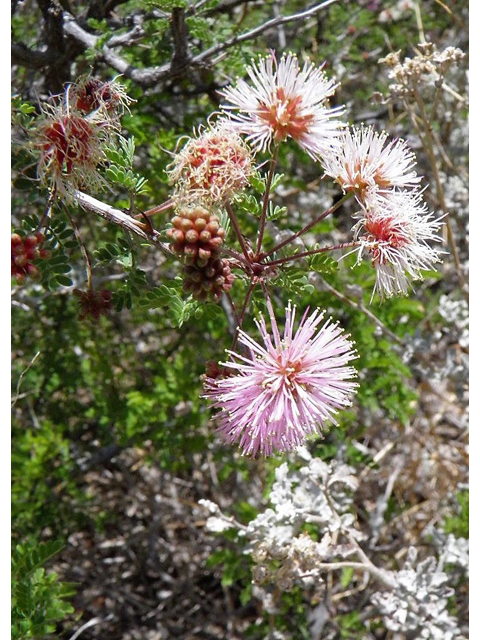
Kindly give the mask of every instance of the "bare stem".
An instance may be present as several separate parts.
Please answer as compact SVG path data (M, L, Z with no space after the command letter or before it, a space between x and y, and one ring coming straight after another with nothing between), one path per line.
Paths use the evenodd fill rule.
M279 148L279 143L277 143L271 160L270 167L265 190L262 209L256 252L256 257L257 261L259 258L263 240L267 217L268 206L269 202L271 186L278 158Z
M353 247L359 246L361 243L358 241L353 241L351 242L343 243L336 245L324 247L319 249L311 250L299 253L266 263L269 266L275 266L283 264L302 258L322 253L329 251Z
M234 339L232 343L231 350L234 350L238 340L239 330L242 327L248 305L257 282L251 282L250 286L246 294L242 307L239 318L237 329L235 333Z
M251 261L251 257L242 234L234 211L232 207L230 202L226 202L225 206L236 235L238 241L241 247L243 253L246 259L250 263Z
M348 192L335 204L300 230L285 240L281 242L269 251L260 255L258 260L262 260L276 252L280 249L292 242L297 238L308 231L328 216L333 213L349 199L354 194Z
M434 140L432 135L431 128L423 99L416 83L413 84L416 101L424 127L422 131L412 116L412 110L410 105L407 106L409 112L413 123L416 128L428 158L434 178L436 186L437 195L441 209L445 215L448 241L452 250L457 275L464 295L468 300L468 295L466 291L465 280L461 267L459 256L448 212L445 201L443 186L440 177L434 151Z
M170 256L172 253L168 244L162 242L160 238L160 233L154 230L152 234L148 232L146 225L134 219L128 214L90 196L80 191L75 191L75 198L80 206L85 210L90 211L99 215L108 221L121 227L128 231L132 232L139 236L144 240L160 248L166 254Z
M233 300L233 299L228 291L226 291L225 294L228 300L233 313L235 318L235 321L237 325L237 328L240 324L240 320L236 306Z
M48 219L49 219L56 194L56 188L54 185L50 191L49 197L47 203L46 209L37 227L36 231L41 231L46 225Z
M135 216L137 220L143 217L142 216L150 217L158 213L165 211L174 207L174 202L171 198L164 203Z
M79 230L74 221L67 208L65 206L65 212L72 226L77 241L80 247L85 260L86 265L87 279L87 287L88 291L93 291L92 278L92 267L90 258L86 247L81 237Z

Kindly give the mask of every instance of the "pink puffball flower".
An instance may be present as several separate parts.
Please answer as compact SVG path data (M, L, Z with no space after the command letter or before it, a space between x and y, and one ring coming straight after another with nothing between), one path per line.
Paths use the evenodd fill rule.
M243 189L248 183L253 172L252 153L245 143L236 132L220 124L200 132L198 136L189 139L181 151L177 154L169 168L170 182L175 184L175 199L185 201L202 201L214 203L222 203Z
M247 67L250 83L239 78L235 86L229 87L220 94L229 102L221 107L228 111L228 119L231 125L236 131L247 135L247 140L258 151L264 151L269 148L272 141L279 143L290 137L316 161L337 144L338 133L345 125L336 118L344 112L344 107L326 108L325 103L338 86L334 80L328 79L322 69L307 61L301 69L297 57L291 53L283 56L278 63L274 53ZM240 113L230 113L236 109Z
M207 378L205 382L206 396L220 412L216 415L220 423L218 431L227 444L238 443L244 455L272 455L275 451L284 452L292 450L303 444L308 436L323 431L327 422L336 423L334 416L339 409L351 405L350 397L358 384L350 380L356 376L356 370L346 364L357 357L352 344L339 326L328 321L318 328L324 314L317 309L310 316L305 313L294 334L295 307L287 306L284 335L281 339L275 317L271 316L273 339L268 332L264 318L255 321L263 340L263 345L239 330L239 341L247 348L249 356L229 351L232 360L221 363L227 376L215 379Z
M440 261L440 252L427 243L434 241L441 242L442 238L436 234L443 223L428 212L420 192L416 191L392 191L382 196L378 194L369 196L366 207L362 207L361 217L354 229L355 238L361 242L358 251L358 262L362 259L363 253L369 254L376 272L376 281L373 295L377 292L381 298L388 298L398 294L408 294L409 280L422 280L422 270L432 270L434 264Z
M326 174L332 177L342 188L346 192L353 192L359 201L364 201L370 191L382 192L396 188L408 188L418 186L421 179L414 170L416 162L415 156L404 140L398 139L388 142L388 136L385 132L379 133L374 131L373 127L362 127L351 127L340 135L340 145L324 157L322 163Z

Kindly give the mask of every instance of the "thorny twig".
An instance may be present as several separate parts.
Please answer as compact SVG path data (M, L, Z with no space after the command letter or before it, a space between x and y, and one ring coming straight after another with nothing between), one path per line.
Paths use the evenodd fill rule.
M327 0L305 11L290 15L274 18L245 33L233 37L204 51L197 55L189 58L184 56L182 62L186 64L188 58L188 66L183 65L181 69L170 61L160 66L140 69L135 67L113 51L109 41L100 49L97 55L118 72L142 86L151 86L170 79L188 67L202 66L211 61L212 66L219 60L213 58L242 42L256 38L262 33L270 29L278 27L289 22L301 21L313 16L321 10L338 1L339 0ZM65 32L79 42L86 48L95 50L100 37L85 31L76 21L73 15L65 11L63 15L63 27ZM185 51L184 40L181 51Z

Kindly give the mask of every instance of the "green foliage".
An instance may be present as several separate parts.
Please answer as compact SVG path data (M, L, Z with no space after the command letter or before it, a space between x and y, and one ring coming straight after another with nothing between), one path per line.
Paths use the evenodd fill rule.
M268 203L267 214L267 220L272 221L280 219L286 215L288 211L287 207L283 207L275 205L271 201Z
M340 631L340 637L344 640L362 640L365 636L365 626L361 619L358 611L352 611L345 614L339 615L337 619Z
M198 320L202 317L206 317L214 319L222 315L221 309L218 305L211 303L201 303L190 296L185 299L180 296L181 279L178 286L170 285L164 285L154 288L143 296L139 301L139 306L151 309L165 309L167 315L172 321L173 326L180 328L192 319Z
M132 256L131 258L132 249L131 245L122 237L117 237L114 242L107 242L97 249L94 250L94 256L96 260L96 266L105 266L110 263L115 262L119 264L131 266L132 262Z
M17 95L12 97L12 124L22 130L28 130L34 121L33 113L34 115L36 111L35 106L29 102L22 99L22 97Z
M292 266L283 269L275 279L275 285L287 294L306 295L313 293L315 288L308 280L308 274L301 267Z
M12 628L12 640L42 639L55 632L57 622L63 620L68 614L73 613L74 608L66 601L75 594L75 583L60 582L55 572L46 573L44 566L63 546L61 542L47 542L38 544L32 543L16 546L12 558L12 614L11 618Z
M134 297L139 297L146 285L146 276L144 271L138 268L125 266L125 279L120 287L114 292L113 299L113 305L117 312L120 312L123 308L132 309Z
M263 621L258 620L247 628L246 633L246 637L255 640L260 640L269 636L273 629L288 638L299 640L309 640L312 638L307 619L307 611L304 600L302 591L299 587L295 587L286 592L275 591L273 595L275 600L277 611L273 614L264 613Z
M250 568L250 560L245 556L240 555L237 549L227 548L221 548L210 555L205 565L210 568L222 566L222 575L221 582L223 587L231 587L233 584L249 580L251 575Z
M111 164L105 170L105 174L112 184L123 188L128 192L137 195L143 194L148 191L147 184L147 179L132 171L135 151L135 143L133 137L127 138L120 136L118 138L118 144L111 144L105 148L105 153Z
M338 269L338 262L332 257L325 253L319 253L314 255L306 257L307 264L309 270L328 275L335 273ZM317 244L311 249L314 250L320 248Z
M64 532L66 527L73 526L74 504L80 506L83 502L72 476L75 465L69 452L69 439L65 437L60 428L48 421L44 421L35 429L22 429L21 425L15 422L12 426L12 434L15 445L12 450L11 466L12 470L12 508L13 536L17 539L34 534L46 527L50 527L58 535Z
M469 536L469 491L465 490L458 493L456 497L458 502L458 514L448 517L445 522L443 528L447 534L452 534L456 537L462 537L468 540Z
M268 179L266 175L262 175L259 171L255 171L250 178L250 182L255 191L260 195L264 195L266 191ZM273 174L270 185L270 193L274 193L278 186L285 181L285 174Z

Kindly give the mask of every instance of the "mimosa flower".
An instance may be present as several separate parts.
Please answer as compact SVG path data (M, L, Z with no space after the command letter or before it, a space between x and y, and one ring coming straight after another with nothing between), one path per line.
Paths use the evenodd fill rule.
M269 334L263 316L256 323L263 341L263 345L255 341L243 331L239 331L239 342L247 348L249 356L229 351L230 360L221 364L232 373L225 378L207 378L205 383L206 395L220 411L216 418L220 421L219 433L227 443L238 443L244 454L255 456L258 452L265 456L294 449L303 444L308 436L323 431L327 423L334 423L337 411L351 404L350 399L357 385L352 379L356 374L354 368L346 364L356 357L352 344L339 326L328 321L318 328L324 314L317 309L309 317L306 312L294 334L295 309L289 304L286 310L284 335L281 339L275 317L271 317L273 338Z
M222 203L247 185L253 169L251 152L237 133L221 125L210 128L197 136L188 140L184 147L176 156L169 169L170 182L175 184L175 198L193 202L200 201Z
M361 243L358 252L359 262L365 252L369 254L376 271L376 281L373 293L377 292L381 298L408 293L409 280L423 280L422 270L434 269L433 265L440 261L440 252L429 245L428 242L441 240L437 233L443 223L429 213L420 193L415 191L392 191L383 196L378 195L369 197L367 204L362 210L362 216L354 229L355 237Z
M227 110L231 125L236 131L247 135L247 141L258 150L263 151L269 148L272 141L279 143L290 137L296 142L314 159L319 159L336 145L339 132L345 125L337 119L344 111L344 107L328 108L324 105L328 98L332 96L337 86L334 80L328 79L322 69L307 61L301 70L296 56L291 53L282 57L278 63L274 53L247 68L251 83L239 78L236 85L219 93L230 103L221 106ZM240 113L230 113L236 109Z
M326 174L332 177L342 188L345 192L350 191L354 193L359 201L364 201L370 191L378 191L382 192L396 188L403 188L416 187L421 179L413 169L416 163L415 156L404 140L398 139L388 142L388 135L384 132L378 133L371 127L363 127L345 130L340 137L340 145L324 157L322 163Z

